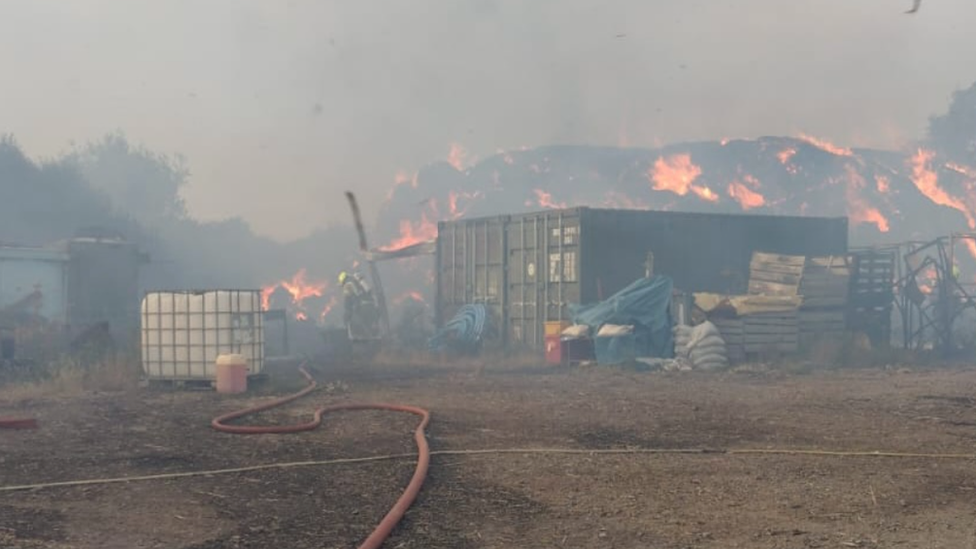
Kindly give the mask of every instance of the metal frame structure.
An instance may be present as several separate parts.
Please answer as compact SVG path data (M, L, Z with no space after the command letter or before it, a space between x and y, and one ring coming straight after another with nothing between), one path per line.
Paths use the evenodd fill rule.
M957 322L968 308L976 312L976 298L973 291L976 285L961 282L954 272L957 245L968 241L976 248L976 233L954 233L925 242L914 241L900 244L895 247L898 258L895 284L896 304L901 318L902 344L905 349L916 350L931 348L943 353L951 353L955 347L954 334Z

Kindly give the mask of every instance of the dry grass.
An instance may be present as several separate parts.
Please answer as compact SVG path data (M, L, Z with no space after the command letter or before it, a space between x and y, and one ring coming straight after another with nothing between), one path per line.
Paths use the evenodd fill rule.
M43 397L60 396L73 396L92 391L105 392L121 392L134 390L138 387L141 373L138 362L123 354L117 354L91 364L86 365L76 359L66 357L39 368L38 376L30 381L16 382L0 386L0 399L9 402L14 402Z

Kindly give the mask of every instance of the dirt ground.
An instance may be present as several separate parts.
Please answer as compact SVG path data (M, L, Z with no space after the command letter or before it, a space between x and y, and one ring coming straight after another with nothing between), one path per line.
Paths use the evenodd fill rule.
M421 495L384 547L399 549L547 547L628 548L747 547L753 548L876 547L976 548L976 460L949 458L706 454L518 454L434 457ZM320 382L343 382L255 420L266 423L298 421L317 404L359 401L414 404L431 410L430 443L434 450L496 448L784 448L931 453L976 453L976 371L966 368L862 370L786 374L771 368L719 374L637 372L602 368L411 366L318 369ZM190 549L355 547L377 524L408 482L415 466L412 458L368 463L268 470L238 474L0 493L0 548L177 548ZM274 462L413 452L414 416L356 411L329 416L319 431L287 435L231 435L212 431L211 417L301 387L300 377L289 368L274 374L274 383L261 394L222 397L211 392L142 390L124 393L29 397L8 394L0 404L0 415L32 415L41 422L37 431L0 431L0 485L215 469Z

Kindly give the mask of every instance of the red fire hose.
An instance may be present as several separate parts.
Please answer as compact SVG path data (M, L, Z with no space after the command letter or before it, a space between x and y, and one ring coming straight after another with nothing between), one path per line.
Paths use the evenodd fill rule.
M0 418L0 428L7 429L32 429L37 428L37 423L35 419L31 418Z
M317 384L303 366L299 368L309 385L297 393L256 406L222 415L213 419L211 424L214 429L225 433L247 434L291 433L315 429L320 425L322 416L330 412L345 410L384 410L410 413L420 416L421 420L414 433L414 437L418 450L418 460L416 469L406 489L380 523L359 547L359 549L378 549L387 538L416 498L427 474L430 458L430 452L425 433L430 417L429 412L418 407L388 404L371 404L357 403L326 406L316 409L312 420L304 423L281 426L256 426L226 425L224 422L286 404L306 395L315 389Z

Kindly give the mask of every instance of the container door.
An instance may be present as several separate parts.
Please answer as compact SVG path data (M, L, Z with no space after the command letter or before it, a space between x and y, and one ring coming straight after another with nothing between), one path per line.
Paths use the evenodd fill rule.
M518 217L508 225L508 263L509 327L508 338L511 346L538 350L544 347L546 321L568 321L570 316L568 306L573 303L579 303L580 296L579 275L579 257L580 217L578 211L557 211Z
M443 227L438 239L439 299L438 321L441 325L451 320L460 308L469 304L483 304L487 306L490 317L490 326L494 326L498 334L504 334L506 329L505 293L505 239L504 220L499 218L454 223ZM492 334L484 334L490 339Z

